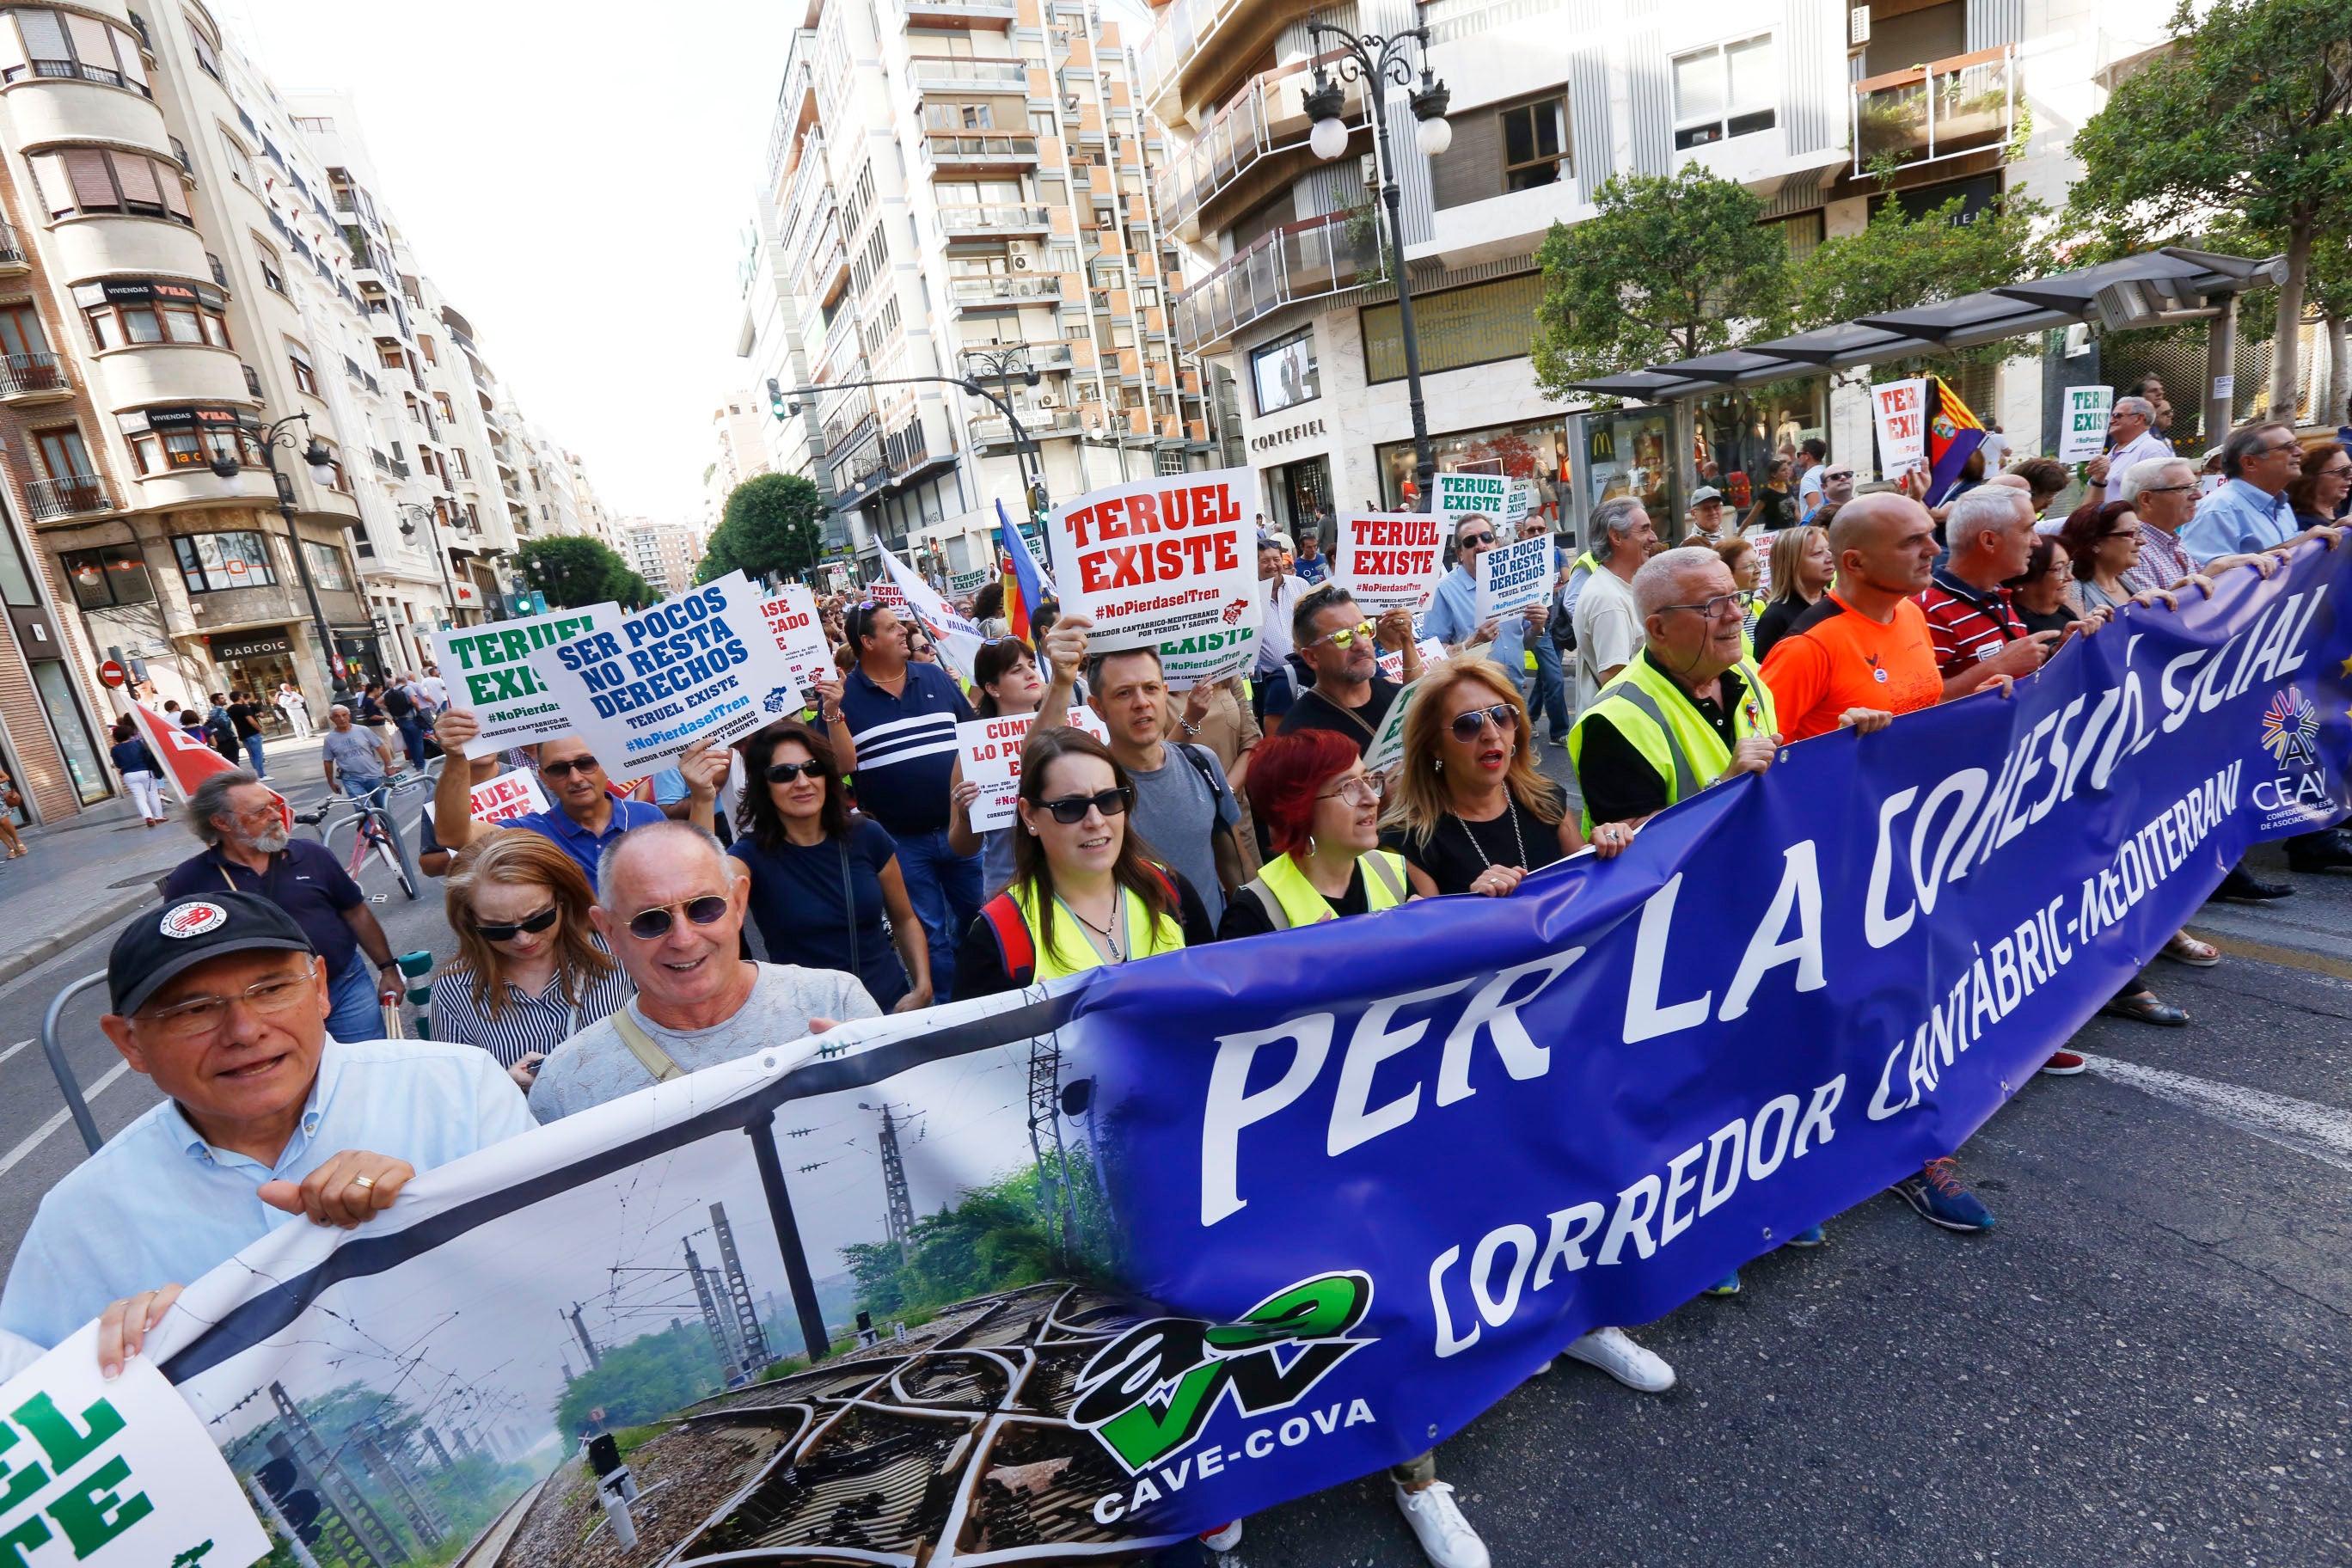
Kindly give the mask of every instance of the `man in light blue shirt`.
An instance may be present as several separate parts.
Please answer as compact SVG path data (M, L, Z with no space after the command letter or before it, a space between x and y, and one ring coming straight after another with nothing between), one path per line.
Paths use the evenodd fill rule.
M1475 561L1497 543L1494 520L1477 512L1458 516L1454 524L1455 563L1438 582L1421 626L1421 636L1438 639L1454 652L1470 644L1490 642L1486 657L1506 668L1516 687L1524 676L1528 637L1542 631L1549 612L1540 604L1517 614L1480 623L1475 617Z
M2180 545L2201 564L2226 556L2262 552L2288 542L2299 531L2284 490L2301 471L2303 451L2292 427L2283 422L2263 422L2232 432L2223 447L2224 484L2201 501L2193 519L2179 534Z
M223 890L177 901L135 917L115 942L108 966L111 1009L100 1024L131 1068L152 1078L166 1097L49 1190L19 1247L0 1299L0 1328L51 1347L98 1318L100 1367L112 1376L164 1314L179 1289L296 1216L352 1229L389 1206L413 1175L533 1128L524 1097L489 1053L474 1047L419 1041L339 1042L328 1037L329 980L294 919L265 898Z

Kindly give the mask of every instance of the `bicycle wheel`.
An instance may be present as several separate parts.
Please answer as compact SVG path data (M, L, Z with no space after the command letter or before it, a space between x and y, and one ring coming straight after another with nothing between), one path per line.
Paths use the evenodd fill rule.
M389 842L379 834L373 841L376 853L392 870L406 896L413 901L419 897L419 892Z

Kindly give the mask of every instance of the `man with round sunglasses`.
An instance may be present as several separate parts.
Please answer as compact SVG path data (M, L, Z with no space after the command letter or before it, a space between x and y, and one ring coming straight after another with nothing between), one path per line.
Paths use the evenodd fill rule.
M469 1046L424 1041L341 1041L328 1035L329 979L300 924L268 898L222 889L172 901L134 917L116 939L107 966L110 1008L100 1024L131 1069L150 1078L164 1097L49 1190L18 1248L0 1300L0 1328L51 1347L98 1318L100 1368L111 1377L164 1316L181 1289L296 1216L350 1230L387 1209L416 1174L531 1129L521 1093L489 1054Z
M1541 631L1549 613L1541 604L1512 616L1476 619L1475 565L1478 558L1498 543L1496 521L1480 513L1465 513L1454 521L1454 565L1439 579L1422 625L1423 635L1441 641L1455 653L1477 643L1486 645L1486 657L1508 669L1516 685L1523 671L1528 637Z
M880 1016L882 1012L856 977L839 972L742 959L741 932L751 887L705 827L663 820L622 836L604 848L592 922L637 988L634 999L560 1044L540 1066L530 1095L530 1110L541 1123L553 1121L668 1079L831 1029L840 1021Z
M1279 733L1326 731L1348 736L1360 757L1377 734L1400 690L1422 675L1422 661L1413 637L1411 612L1401 608L1385 613L1377 624L1366 617L1345 587L1325 584L1299 599L1294 614L1294 637L1298 652L1316 674L1315 684L1297 700L1281 723ZM1378 651L1383 646L1402 652L1404 683L1391 681L1379 674Z

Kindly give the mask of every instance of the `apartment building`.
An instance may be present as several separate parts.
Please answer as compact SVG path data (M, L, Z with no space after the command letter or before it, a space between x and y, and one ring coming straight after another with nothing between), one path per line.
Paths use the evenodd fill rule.
M1533 257L1553 223L1579 223L1612 172L1668 174L1693 162L1758 192L1793 256L1865 226L1880 193L1870 165L1885 153L1902 160L1893 197L1912 211L2019 188L2059 202L2073 174L2064 145L2123 68L2161 39L2163 18L2148 7L2061 6L2040 0L1368 0L1313 10L1302 0L1170 0L1139 50L1141 101L1184 142L1157 180L1155 204L1174 234L1202 258L1171 309L1181 353L1226 369L1237 387L1240 435L1276 520L1294 527L1338 504L1403 504L1415 468L1394 285L1370 213L1378 193L1372 130L1360 87L1348 88L1346 154L1327 163L1311 153L1302 99L1314 79L1309 18L1381 34L1426 26L1429 66L1451 90L1451 146L1435 159L1420 153L1402 92L1389 103L1430 431L1439 467L1528 477L1562 528L1611 493L1641 493L1662 525L1681 516L1702 451L1739 488L1759 484L1775 449L1816 435L1867 472L1874 458L1865 390L1817 381L1785 396L1760 389L1602 414L1543 395L1526 355L1543 283ZM2042 363L2028 357L1970 375L1964 393L2027 447L2042 427Z
M726 500L737 486L752 477L772 471L762 426L761 404L746 393L734 393L712 413L713 457L703 474L704 494L700 530L706 537L722 521Z
M737 342L759 385L821 389L763 431L775 471L815 477L845 522L834 548L871 561L877 544L917 557L936 573L986 561L999 500L1018 519L1033 479L1059 497L1129 478L1211 465L1211 405L1196 372L1180 367L1168 327L1168 300L1183 276L1155 210L1151 184L1168 149L1134 97L1134 66L1116 25L1079 0L897 0L877 8L812 0L788 58L745 277L745 311ZM980 380L1012 407L1030 450L995 405L939 378Z
M678 524L657 524L640 518L625 521L623 556L657 595L667 596L690 588L704 551L702 537L692 528Z

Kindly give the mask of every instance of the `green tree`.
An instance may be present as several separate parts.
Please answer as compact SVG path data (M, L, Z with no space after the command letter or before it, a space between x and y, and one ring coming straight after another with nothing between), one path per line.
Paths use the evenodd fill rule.
M601 1352L601 1363L572 1380L555 1412L560 1430L568 1436L577 1433L593 1409L603 1407L607 1428L637 1425L665 1416L718 1389L723 1375L708 1331L698 1316L677 1328L646 1335Z
M2071 145L2084 172L2070 195L2070 216L2097 226L2110 249L2135 248L2231 220L2284 237L2288 276L2277 290L2271 407L2291 413L2297 384L2298 336L2320 237L2346 229L2352 208L2352 0L2216 0L2200 18L2189 0L2182 0L2170 21L2179 41L2119 84L2104 108L2083 125Z
M522 581L544 595L551 607L574 608L623 599L630 583L643 584L619 554L599 541L576 534L531 539L516 552L515 567Z
M1596 192L1597 215L1573 227L1555 222L1537 255L1547 281L1530 351L1538 384L1552 397L1565 396L1570 384L1729 348L1744 338L1777 330L1784 312L1786 244L1778 227L1760 225L1764 203L1746 187L1687 164L1674 177L1615 174Z
M793 577L814 567L822 556L824 503L816 484L803 477L772 474L759 475L736 487L727 499L719 526L714 530L696 577L701 582L740 569L753 576Z
M1973 216L1964 216L1965 199L1957 197L1914 218L1889 195L1861 233L1825 239L1790 270L1793 325L1802 331L1868 315L1916 309L1987 289L2039 278L2056 267L2049 243L2036 235L2050 216L2046 207L2029 198L1999 197ZM1894 369L1896 374L2011 358L2019 350L2014 339L1971 349L1934 353Z

